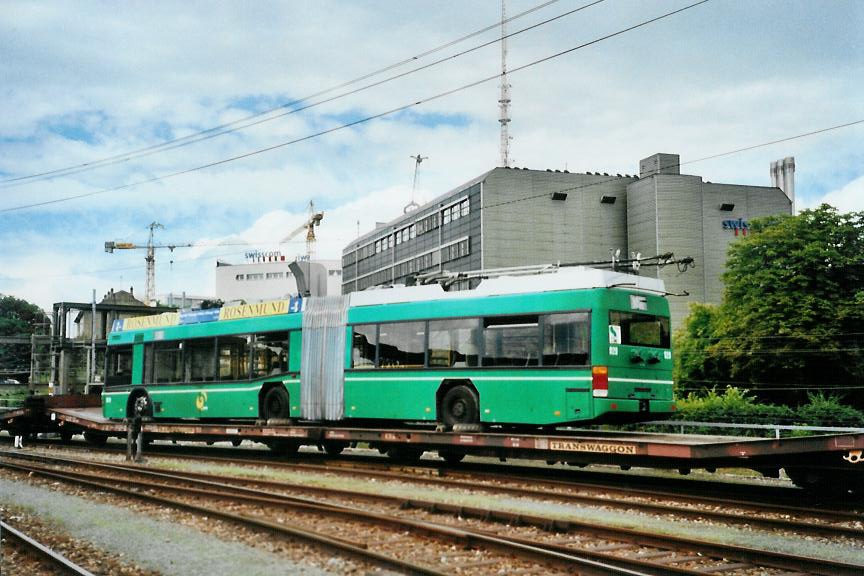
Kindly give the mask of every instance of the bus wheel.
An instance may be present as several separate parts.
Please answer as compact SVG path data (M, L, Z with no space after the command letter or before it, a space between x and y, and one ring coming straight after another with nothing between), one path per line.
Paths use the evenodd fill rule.
M347 442L337 441L328 441L324 442L322 446L325 453L331 456L335 456L341 454L343 450L347 447Z
M467 424L475 424L479 423L479 402L475 394L469 387L459 385L449 390L444 396L441 402L442 420L446 427L451 428L455 426Z
M287 391L281 386L276 386L267 391L263 400L263 416L265 420L278 419L283 420L289 418L290 414L289 397Z
M87 443L95 447L103 447L107 444L108 436L104 434L96 432L90 431L84 431L84 438Z
M438 453L439 457L443 459L447 464L454 465L460 463L464 459L465 455L464 453L451 451L447 450L440 450Z

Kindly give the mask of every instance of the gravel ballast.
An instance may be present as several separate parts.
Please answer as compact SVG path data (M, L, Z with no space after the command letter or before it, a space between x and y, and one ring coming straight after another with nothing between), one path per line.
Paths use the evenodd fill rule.
M330 574L318 568L300 564L274 554L236 542L228 542L179 524L158 520L142 515L134 516L127 510L27 484L0 479L0 503L26 509L51 524L129 562L168 576L213 576L222 575L265 576L291 574L314 576Z

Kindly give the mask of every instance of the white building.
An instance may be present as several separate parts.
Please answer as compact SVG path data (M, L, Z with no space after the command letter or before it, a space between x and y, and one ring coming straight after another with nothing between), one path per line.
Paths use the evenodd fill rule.
M263 256L256 261L242 264L232 264L217 260L215 275L215 297L225 302L241 301L252 302L280 299L286 296L298 294L297 282L289 267L290 262L282 256ZM341 294L342 271L339 260L313 260L312 264L319 264L326 269L326 293L332 295Z

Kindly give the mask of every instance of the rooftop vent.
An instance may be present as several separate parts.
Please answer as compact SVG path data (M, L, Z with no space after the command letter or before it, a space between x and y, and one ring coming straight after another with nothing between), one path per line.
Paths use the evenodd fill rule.
M554 201L565 201L567 198L568 194L563 192L553 192L550 198Z
M617 197L615 196L603 195L600 199L601 204L614 204L616 201Z
M721 211L730 212L734 209L735 206L734 203L723 203L719 206Z

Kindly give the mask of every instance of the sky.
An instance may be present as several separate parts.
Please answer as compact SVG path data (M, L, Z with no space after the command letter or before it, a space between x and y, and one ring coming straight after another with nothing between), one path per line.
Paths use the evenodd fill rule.
M243 264L247 251L279 250L290 258L305 253L304 235L282 244L280 240L306 220L309 202L326 214L317 232L316 257L337 259L349 241L400 215L413 196L414 154L429 157L421 165L414 199L422 203L459 186L499 164L498 107L501 3L493 0L224 2L27 2L0 0L0 294L22 297L50 311L53 301L83 301L129 287L144 297L144 250L103 251L105 241L147 242L149 223L159 222L155 243L194 246L156 252L156 292L213 296L216 260ZM681 154L682 171L715 182L769 186L769 162L794 155L798 210L828 202L844 211L864 209L864 123L710 159L705 158L864 119L864 2L857 0L715 0L598 42L593 41L688 5L696 0L606 0L567 15L592 0L507 0L507 16L525 14L508 23L508 40L511 93L511 166L634 174L641 159L658 152ZM255 116L263 122L224 134L200 132Z

